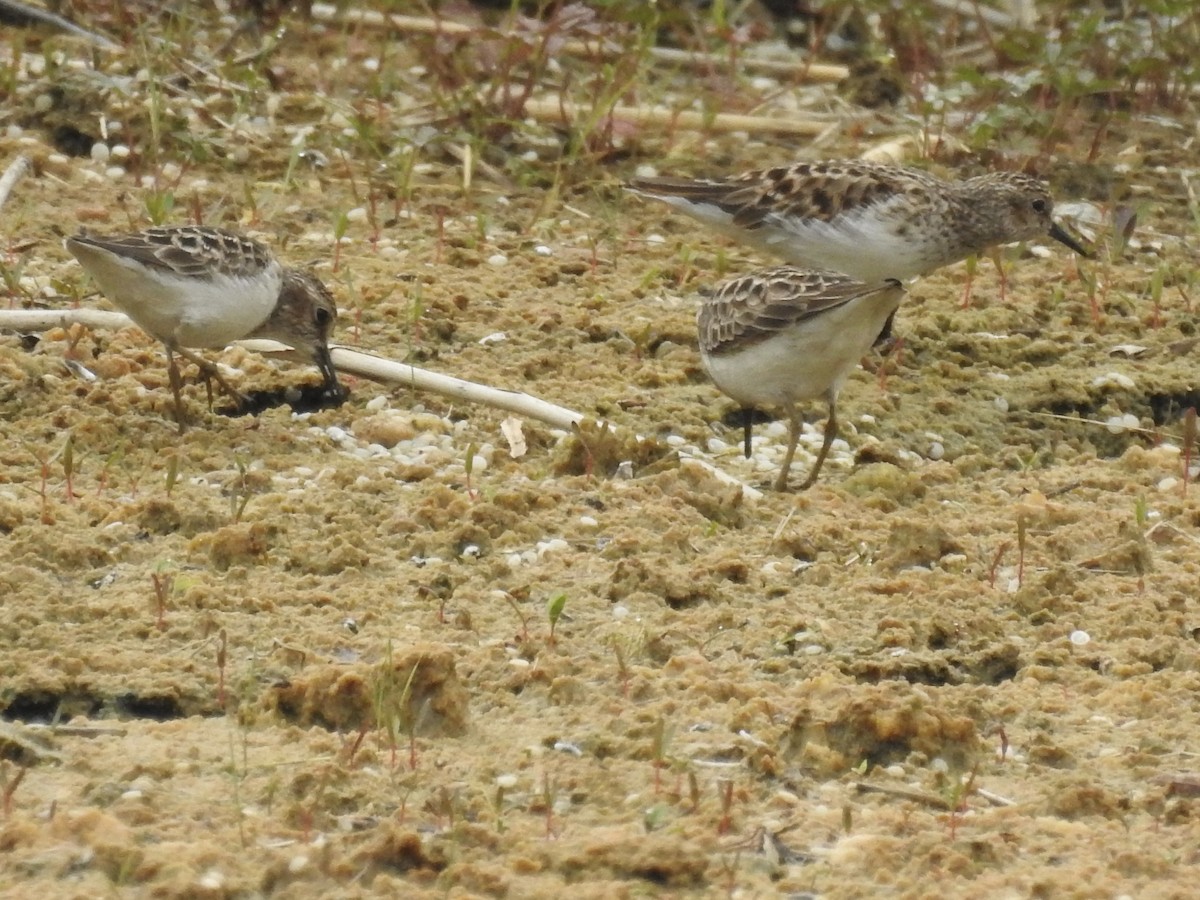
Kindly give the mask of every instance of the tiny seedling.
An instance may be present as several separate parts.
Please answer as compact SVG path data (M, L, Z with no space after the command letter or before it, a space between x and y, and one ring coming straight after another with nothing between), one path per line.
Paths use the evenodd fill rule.
M175 198L172 191L151 191L144 197L144 203L149 220L155 226L160 226L167 222L175 205Z
M334 250L332 266L332 272L336 274L340 268L340 262L342 242L347 232L349 223L348 215L346 211L341 211L334 220Z
M13 806L13 796L23 780L28 769L26 766L17 766L15 775L9 776L10 763L6 761L0 761L0 795L2 795L2 807L6 817L11 817Z
M556 836L553 827L553 818L555 795L554 786L547 772L543 772L541 800L544 807L545 821L545 840L553 840Z
M734 784L732 780L722 779L718 782L718 792L721 814L717 826L717 835L724 835L730 832L732 828L732 807L734 791Z
M652 733L652 763L654 771L654 793L657 797L661 792L662 787L661 780L663 769L669 765L668 749L673 736L674 729L668 726L661 717L656 720Z
M1004 557L1010 545L1008 541L1003 541L996 549L989 567L989 587L995 587L998 570Z
M564 591L551 597L548 602L547 607L547 615L549 623L549 634L548 643L553 646L556 642L556 627L563 614L567 600L567 595Z
M1019 514L1017 521L1018 568L1018 589L1023 585L1023 580L1025 564L1027 522L1025 514Z
M529 636L529 625L528 618L521 609L516 600L510 592L504 591L502 595L505 601L511 606L521 622L521 627L520 640L522 644L528 644L530 639Z
M159 571L151 573L152 587L154 596L155 612L155 625L160 632L166 629L166 618L167 602L174 588L175 578L174 573L166 573L160 565Z
M217 653L216 657L218 672L218 678L217 701L220 708L225 710L226 702L226 675L227 653L227 636L225 628L221 628L218 635Z
M1139 529L1145 528L1149 516L1148 506L1144 497L1138 497L1136 501L1134 510L1135 514L1135 522Z
M1185 497L1189 482L1193 455L1196 443L1197 433L1197 412L1195 407L1189 407L1185 412L1183 417L1182 450L1183 465L1182 484L1182 490Z
M626 656L626 652L629 640L619 635L614 634L609 636L607 642L612 649L616 661L618 678L621 685L621 696L627 698L629 694L629 684L631 675Z
M230 507L231 517L234 524L239 523L252 496L248 480L248 467L244 459L240 456L235 456L235 462L238 472L238 476L230 491Z
M473 442L468 445L466 452L466 456L464 465L466 477L466 487L467 493L471 500L476 500L479 494L472 488L472 477L476 453L478 448L476 443Z
M974 791L978 767L977 763L972 769L968 777L964 780L958 780L950 794L949 801L949 839L952 843L957 837L957 828L963 815L967 809L967 800Z
M170 453L167 458L167 469L165 479L165 490L167 498L169 499L174 488L178 481L179 471L179 458L177 453Z

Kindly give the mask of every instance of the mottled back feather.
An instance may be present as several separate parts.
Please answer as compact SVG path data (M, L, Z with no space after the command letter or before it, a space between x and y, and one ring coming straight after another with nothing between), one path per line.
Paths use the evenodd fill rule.
M781 267L721 282L703 302L697 315L700 346L706 352L713 354L745 348L770 337L787 327L879 291L899 287L900 283L894 280L865 284L837 273L801 270L791 267Z

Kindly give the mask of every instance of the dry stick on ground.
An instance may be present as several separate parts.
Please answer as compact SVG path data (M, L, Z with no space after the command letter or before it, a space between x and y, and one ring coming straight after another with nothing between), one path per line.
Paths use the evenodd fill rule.
M313 19L320 21L333 21L377 27L388 27L399 32L441 35L466 39L479 36L488 29L475 25L435 18L384 13L362 10L339 10L331 4L317 3L312 6ZM787 76L798 76L809 82L837 83L849 76L849 67L840 64L808 63L804 61L762 57L749 53L742 53L737 56L737 65L743 69ZM729 55L669 48L652 47L649 52L659 62L708 68L729 66ZM561 53L590 57L616 57L628 51L626 47L616 42L569 40L562 42Z
M691 130L705 130L713 132L738 132L786 134L813 137L821 135L830 130L842 127L853 121L851 117L843 116L836 119L792 119L782 116L765 116L721 113L708 114L691 110L676 110L665 107L615 105L607 113L611 118L640 126L650 125ZM524 114L539 121L569 124L592 115L592 110L586 106L556 99L531 99L525 102Z

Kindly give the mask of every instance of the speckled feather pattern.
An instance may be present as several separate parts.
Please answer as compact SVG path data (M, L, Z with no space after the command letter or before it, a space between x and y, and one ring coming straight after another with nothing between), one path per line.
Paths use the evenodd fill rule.
M274 256L266 246L249 238L224 229L200 226L153 227L140 232L112 236L80 235L76 239L110 251L115 254L137 262L151 270L159 270L184 278L210 279L217 275L239 278L252 278L261 274L274 264Z
M1052 221L1053 202L1046 187L1036 179L1020 173L1000 172L952 182L915 169L857 161L831 161L798 164L750 172L724 179L637 178L627 186L635 193L656 198L736 238L802 267L838 271L863 281L914 277L981 252L994 245L1048 235L1081 253L1087 253Z
M721 282L703 301L697 315L699 343L702 350L713 355L740 351L776 335L782 330L881 290L900 287L899 282L893 281L874 284L865 284L835 273L802 270L790 267L780 267Z

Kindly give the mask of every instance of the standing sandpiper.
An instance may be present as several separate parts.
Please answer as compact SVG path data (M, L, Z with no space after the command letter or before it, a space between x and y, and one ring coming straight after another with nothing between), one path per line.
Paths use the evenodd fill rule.
M980 253L996 245L1047 235L1086 257L1089 253L1052 219L1053 200L1043 184L1030 176L1009 172L990 173L960 181L946 181L915 169L857 161L833 161L798 164L751 172L725 179L635 178L627 187L634 193L659 199L732 237L798 266L839 272L866 283L890 278L906 280Z
M243 407L246 399L220 375L215 365L187 348L221 348L234 341L251 338L275 339L309 355L323 375L326 394L339 399L345 396L333 366L327 343L337 317L336 305L326 286L310 272L281 266L265 245L224 229L195 226L153 228L126 235L101 236L84 233L68 238L64 244L99 285L104 294L145 331L165 344L171 385L180 431L184 429L180 371L173 354L179 354L197 365L205 377L213 379Z
M789 446L774 488L779 491L787 490L788 476L802 427L799 403L819 398L826 400L829 410L822 446L801 491L814 484L837 432L837 397L847 378L900 305L906 290L896 278L866 284L841 274L788 267L778 267L723 281L703 301L697 316L701 361L717 388L747 408L765 405L783 408L789 420ZM746 416L745 453L750 456L750 428Z

